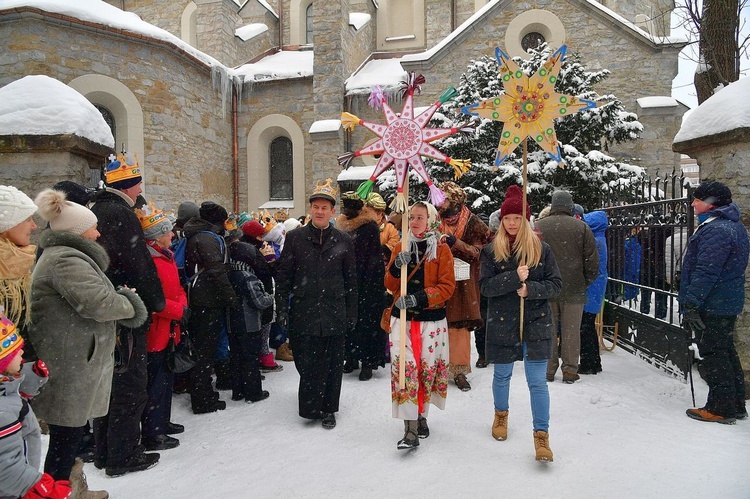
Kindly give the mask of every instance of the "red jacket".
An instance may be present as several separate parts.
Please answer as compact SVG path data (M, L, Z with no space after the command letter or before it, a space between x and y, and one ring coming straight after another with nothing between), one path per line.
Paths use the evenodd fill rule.
M171 251L160 248L154 241L147 241L148 248L156 266L159 279L161 283L166 303L165 308L160 312L152 314L152 322L147 333L147 352L153 352L162 351L167 347L170 334L170 326L172 320L178 321L182 318L184 310L187 305L187 296L180 283L178 272ZM175 327L175 344L179 344L180 334L179 323Z

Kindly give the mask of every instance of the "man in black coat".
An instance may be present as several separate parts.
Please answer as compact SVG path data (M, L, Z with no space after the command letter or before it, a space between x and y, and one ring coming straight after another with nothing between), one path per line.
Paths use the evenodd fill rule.
M329 179L327 184L317 186L309 200L312 219L308 225L288 233L277 271L277 298L278 322L283 326L287 326L295 364L300 376L298 399L300 416L309 419L322 419L323 428L331 429L335 427L336 421L334 413L338 411L343 369L346 333L353 330L357 321L357 281L354 248L350 237L330 225L330 219L335 213L336 192Z
M196 365L189 372L192 411L196 414L207 413L225 409L226 402L219 400L219 394L212 386L211 374L220 337L227 315L227 307L234 307L240 304L228 277L228 260L226 246L222 236L224 232L224 223L228 216L226 209L210 200L201 204L198 217L193 217L185 224L184 233L187 239L186 248L186 272L192 279L192 284L189 294L189 305L191 313L188 328L195 346L198 358Z
M98 220L98 230L101 235L98 241L106 250L110 260L110 264L106 274L115 287L123 286L135 290L148 309L149 314L163 310L165 306L165 299L155 265L148 251L141 225L133 209L136 199L142 191L142 179L137 162L121 154L107 167L106 178L108 187L98 193L91 208ZM106 467L107 476L115 476L152 467L159 461L159 453L146 454L139 445L141 417L147 402L147 360L146 337L150 321L136 329L119 327L119 349L122 365L115 368L108 416L94 419L94 433L96 444L95 464L100 468Z

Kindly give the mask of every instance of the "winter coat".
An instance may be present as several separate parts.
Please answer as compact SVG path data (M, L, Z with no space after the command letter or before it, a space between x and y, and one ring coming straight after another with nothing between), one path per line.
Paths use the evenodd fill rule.
M128 196L116 189L107 188L97 195L91 209L97 217L98 221L97 229L101 235L97 242L106 250L109 261L107 276L115 287L124 286L135 289L150 313L162 311L165 306L164 296L154 263L147 249L144 235L139 221L133 210L134 203Z
M171 250L159 248L156 243L148 241L148 250L154 261L159 279L162 285L166 306L161 312L152 314L152 320L147 335L147 352L159 352L167 348L171 330L175 335L174 343L179 344L181 332L179 322L183 316L184 310L187 305L187 297L185 291L181 285L177 268ZM173 327L172 321L177 322Z
M51 374L50 381L33 403L38 416L51 424L70 427L83 427L90 418L105 416L108 411L114 363L114 352L116 333L116 320L125 327L136 328L144 324L148 318L148 312L138 295L126 288L116 290L105 273L109 262L106 251L97 243L69 233L46 230L41 236L40 243L44 251L32 274L32 294L30 335L40 358L44 359Z
M709 219L702 223L688 241L686 252L683 258L681 280L678 298L681 309L696 308L705 314L726 316L737 315L742 311L745 300L745 272L748 262L749 243L747 230L740 220L739 208L734 202L714 209L707 213Z
M480 295L478 283L480 270L479 256L482 248L487 242L489 237L489 228L475 214L471 214L466 224L464 232L456 241L450 249L454 258L458 258L470 264L470 280L456 281L456 289L447 304L447 319L450 328L465 328L474 329L482 326L482 321L480 309Z
M514 257L500 262L495 260L492 244L488 244L481 251L481 269L479 282L482 295L488 298L485 357L488 363L509 363L523 359L523 346L520 335L520 298L516 292L522 285L517 273L518 263ZM549 245L542 241L542 254L539 265L529 268L529 275L526 281L528 292L524 305L524 320L523 341L527 346L527 355L530 360L548 359L552 351L553 340L555 333L552 326L552 319L549 301L559 293L563 285L555 257Z
M418 307L428 310L433 310L444 308L455 291L456 285L453 263L453 257L447 245L439 244L437 248L437 255L435 259L423 262L422 266L424 273L423 292L415 293ZM401 278L388 271L385 275L385 286L393 295L393 302L400 296L400 286ZM393 265L397 254L402 251L400 241L396 245L388 266L389 270ZM392 313L399 314L399 309L392 307Z
M640 271L640 284L658 289L664 289L665 287L667 269L666 264L666 239L672 235L672 227L668 226L650 226L640 231L637 235L638 240L641 245L642 257L642 265Z
M198 217L193 217L185 224L186 248L186 271L189 277L193 277L193 284L189 296L190 307L222 308L237 306L239 301L229 281L227 274L228 270L226 254L226 244L222 243L213 235L205 232L212 232L220 236L224 229L214 225ZM196 268L200 275L194 277Z
M233 334L256 333L262 329L262 311L273 307L274 298L272 294L266 292L262 283L254 273L250 266L241 262L234 262L230 264L229 279L237 296L240 300L240 306L229 309L230 327L229 331Z
M689 238L687 226L676 231L672 236L668 237L665 243L666 252L665 257L666 282L671 285L675 283L675 275L680 275L683 257Z
M230 257L230 261L242 262L248 264L254 273L262 281L265 291L274 296L276 292L275 280L274 278L278 261L268 262L260 251L260 247L264 243L248 236L242 236L239 241L240 244L230 243L229 247ZM275 320L275 303L274 306L269 307L261 311L261 323L264 325L271 323Z
M584 220L591 230L595 239L598 251L599 259L598 274L596 278L589 286L586 291L587 302L584 306L584 311L589 313L596 314L600 313L606 289L608 276L607 265L607 246L605 234L608 225L608 221L606 213L602 211L595 211L584 214Z
M358 300L357 324L354 331L354 338L369 337L381 333L379 325L383 309L383 303L385 291L384 278L385 270L380 242L380 233L377 223L376 214L370 210L362 210L357 217L349 219L342 215L336 218L336 227L351 237L355 252ZM384 348L381 354L385 355Z
M634 283L640 283L640 271L642 263L642 249L640 244L635 236L627 237L624 243L624 257L625 259L623 280ZM634 286L624 285L624 300L630 300L638 296L639 288Z
M0 499L15 498L25 495L41 478L43 474L39 471L41 463L41 431L35 414L28 402L21 397L20 392L31 395L25 388L29 381L29 376L35 376L31 370L23 370L29 373L14 377L0 374Z
M356 321L358 298L355 251L350 237L332 226L320 230L310 223L288 234L276 274L277 289L276 302L278 313L289 313L288 333L290 338L301 335L314 336L326 336L345 335L348 321Z
M536 227L540 229L543 235L543 240L550 246L557 262L562 279L562 290L552 301L563 303L586 303L586 288L598 277L599 263L599 255L595 238L590 228L581 220L575 218L563 208L553 208L549 215L537 222Z

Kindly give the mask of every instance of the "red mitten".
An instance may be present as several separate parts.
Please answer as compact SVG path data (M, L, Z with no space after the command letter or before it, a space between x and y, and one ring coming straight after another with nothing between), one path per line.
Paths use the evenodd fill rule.
M42 477L23 497L23 499L68 499L71 493L70 481L64 480L55 481L49 474L44 473Z
M41 377L49 377L49 371L46 365L43 360L39 359L33 364L32 369L34 373Z

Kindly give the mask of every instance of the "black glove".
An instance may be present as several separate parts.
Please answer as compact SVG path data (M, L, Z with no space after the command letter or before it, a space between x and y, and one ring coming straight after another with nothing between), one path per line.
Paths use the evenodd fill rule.
M699 312L696 308L687 308L684 314L683 321L683 327L687 330L693 333L698 334L703 332L706 328L706 327L701 318Z
M401 269L404 265L408 265L411 260L411 252L401 252L396 255L394 260L394 264L396 268Z
M452 235L448 235L445 237L445 241L448 246L451 247L455 244L456 240L456 237Z
M349 317L347 320L347 328L348 332L352 332L355 328L357 323L357 318L355 317Z
M190 309L188 307L184 307L183 310L183 315L180 321L181 330L183 330L187 328L187 324L188 324L191 313Z
M287 312L278 312L277 315L275 323L281 327L287 328L289 321L289 317Z
M396 307L402 310L404 309L415 308L417 304L417 299L415 295L405 295L398 298L395 303Z

